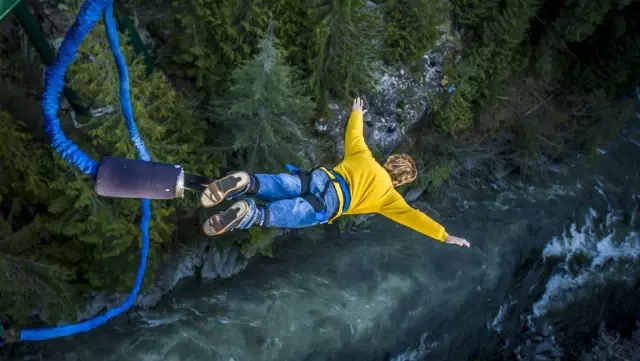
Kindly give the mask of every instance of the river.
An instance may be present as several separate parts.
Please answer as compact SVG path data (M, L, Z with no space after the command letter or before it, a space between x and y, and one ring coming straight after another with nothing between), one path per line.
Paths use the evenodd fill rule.
M450 233L467 238L473 246L469 249L438 243L376 215L366 229L337 235L331 232L288 239L277 247L272 258L262 258L251 264L247 270L227 280L185 282L152 310L135 310L94 331L64 339L26 345L15 358L27 360L243 361L262 360L296 361L347 360L351 361L464 360L483 348L520 330L523 316L529 314L528 320L546 318L553 322L569 317L594 319L587 308L566 313L566 308L593 296L594 289L611 282L634 285L639 271L638 206L640 202L640 130L634 125L609 146L600 149L596 166L587 167L581 158L559 169L544 183L534 185L515 182L496 183L480 189L452 184L440 198L418 206L446 226Z

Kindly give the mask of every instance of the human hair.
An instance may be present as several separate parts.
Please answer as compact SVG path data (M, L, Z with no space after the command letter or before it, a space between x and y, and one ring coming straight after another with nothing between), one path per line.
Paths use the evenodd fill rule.
M394 154L387 158L383 166L390 176L394 187L397 187L415 180L417 176L417 168L413 159L408 154Z

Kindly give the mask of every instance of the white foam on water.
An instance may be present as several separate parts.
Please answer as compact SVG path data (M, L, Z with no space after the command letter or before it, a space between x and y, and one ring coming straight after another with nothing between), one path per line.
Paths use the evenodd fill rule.
M609 203L609 210L602 221L597 211L590 209L585 216L584 224L579 230L575 223L560 237L554 237L547 245L543 251L543 257L546 262L561 259L554 273L547 282L544 294L533 306L533 314L537 317L541 316L552 310L565 308L581 296L581 290L587 285L594 285L603 284L609 281L635 281L629 276L615 267L621 263L640 259L640 235L634 231L630 231L625 235L620 234L622 228L614 228L622 218L616 210L612 209L607 197L601 187L595 187ZM635 220L635 208L629 224L633 227Z
M501 330L501 327L504 317L505 316L509 306L508 304L502 304L500 308L497 315L496 316L490 325L490 328L496 330L499 334Z
M511 296L508 301L501 305L495 318L491 323L487 322L487 330L495 330L499 335L502 331L502 325L504 321L504 317L506 316L508 311L511 306L517 303L516 299L512 301Z
M426 339L429 334L430 333L426 333L421 337L420 344L418 347L409 348L404 352L397 355L393 357L390 361L423 361L426 354L429 350L439 345L437 341L427 344Z
M154 318L147 317L143 317L142 320L145 324L141 324L141 327L150 328L156 327L177 322L181 320L186 319L178 314L173 314L175 315L170 315L162 317Z

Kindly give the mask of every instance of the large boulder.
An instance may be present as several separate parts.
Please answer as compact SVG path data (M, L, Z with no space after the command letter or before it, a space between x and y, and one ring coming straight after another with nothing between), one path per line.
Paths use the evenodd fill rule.
M365 139L370 148L384 156L389 154L406 139L407 134L412 125L419 121L428 109L428 100L430 95L443 90L449 86L443 80L444 76L442 68L446 52L455 47L447 32L443 30L442 38L437 42L436 47L425 54L420 63L419 71L415 72L410 71L408 67L398 67L392 68L380 65L381 72L373 75L376 80L375 91L371 94L363 97L365 102ZM329 105L329 119L321 119L316 122L316 130L322 133L329 134L336 138L338 155L342 156L344 149L344 143L343 134L351 109L333 103Z

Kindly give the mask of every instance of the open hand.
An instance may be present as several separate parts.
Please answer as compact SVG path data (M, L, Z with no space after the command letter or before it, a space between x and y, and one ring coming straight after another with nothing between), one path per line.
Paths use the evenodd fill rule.
M352 111L358 110L363 112L363 114L367 111L363 110L364 105L363 104L363 100L359 97L358 97L354 99L354 103L352 109Z
M449 235L445 240L444 242L450 244L454 244L460 246L470 247L470 243L466 240L465 239Z

